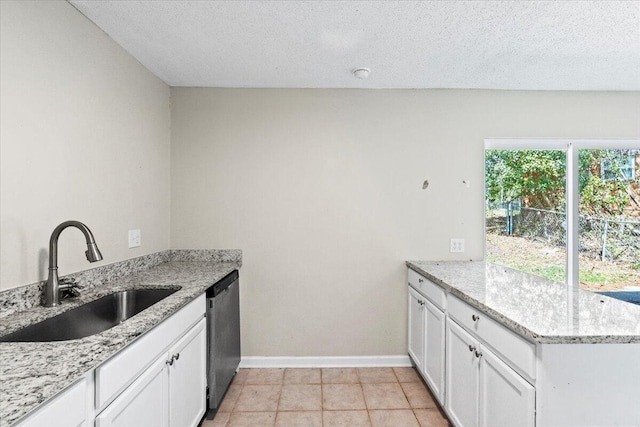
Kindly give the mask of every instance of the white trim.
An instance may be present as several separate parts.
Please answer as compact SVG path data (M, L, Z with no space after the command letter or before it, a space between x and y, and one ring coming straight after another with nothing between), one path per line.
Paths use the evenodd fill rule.
M398 355L396 356L355 356L333 357L274 357L246 356L241 358L240 368L327 368L350 367L408 367L412 366L411 362L408 355Z
M640 149L640 139L582 139L560 138L503 138L499 139L485 139L484 142L485 149L524 149L533 150L537 149L542 150L566 150L569 144L573 144L577 149Z
M484 141L485 149L522 150L566 150L567 147L570 141L566 139L553 139L487 139Z
M573 321L579 312L579 211L579 150L583 148L576 144L569 144L566 154L566 158L565 209L567 213L566 218L566 280L565 284L567 288L567 320L569 328L573 328Z

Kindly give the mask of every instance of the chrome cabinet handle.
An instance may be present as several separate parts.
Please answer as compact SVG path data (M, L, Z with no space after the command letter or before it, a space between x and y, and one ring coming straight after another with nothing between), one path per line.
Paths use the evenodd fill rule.
M474 314L472 315L472 319L475 323L476 322L480 319L480 317Z
M424 306L425 304L426 303L422 300L418 300L419 305Z
M174 361L179 359L180 355L179 353L175 354L170 358L170 359L165 362L167 365L172 366L174 363Z
M425 281L421 278L419 278L418 281L419 283L423 283Z
M481 358L482 356L482 352L476 350L475 352L475 356L478 358Z
M472 345L468 345L470 346L468 347L470 352L472 352L476 350L476 347Z

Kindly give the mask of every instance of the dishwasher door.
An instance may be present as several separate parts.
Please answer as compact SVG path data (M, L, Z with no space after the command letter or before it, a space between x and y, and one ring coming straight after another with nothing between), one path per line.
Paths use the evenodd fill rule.
M239 282L236 270L234 278L224 278L232 282L227 286L219 287L217 283L215 295L207 299L207 331L209 336L208 343L208 374L209 396L208 406L211 411L217 409L240 363L240 322L239 299Z

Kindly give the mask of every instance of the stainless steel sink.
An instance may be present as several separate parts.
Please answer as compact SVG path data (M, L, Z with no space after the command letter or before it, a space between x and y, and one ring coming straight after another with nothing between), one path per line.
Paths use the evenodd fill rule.
M11 333L0 338L0 342L33 342L62 341L86 337L112 328L177 291L179 288L165 288L161 289L136 289L117 292L108 295L40 322Z

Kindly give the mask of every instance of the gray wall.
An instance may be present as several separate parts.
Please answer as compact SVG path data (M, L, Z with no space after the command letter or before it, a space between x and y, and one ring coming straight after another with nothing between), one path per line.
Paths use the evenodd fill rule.
M601 93L435 90L265 90L172 88L171 246L175 248L243 248L242 297L243 355L248 356L341 356L406 354L406 274L403 262L408 259L483 259L483 139L493 137L640 138L640 93ZM465 254L449 254L450 237L466 238ZM421 188L425 178L431 183L425 192ZM468 179L469 189L461 182Z
M170 136L169 87L147 70L103 32L65 1L1 1L0 6L0 104L0 233L1 261L0 290L44 279L49 237L56 224L68 219L82 220L92 229L104 256L104 264L166 249L169 245L169 154ZM76 230L68 230L60 238L60 274L87 269L100 264L87 264L84 255L86 248L82 234ZM141 228L143 246L128 250L127 233L130 228Z

